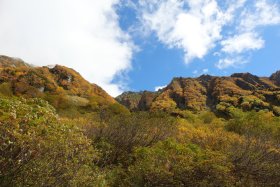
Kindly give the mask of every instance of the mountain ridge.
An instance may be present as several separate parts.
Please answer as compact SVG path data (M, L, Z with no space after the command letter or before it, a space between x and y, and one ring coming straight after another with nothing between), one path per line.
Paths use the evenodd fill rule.
M280 115L279 111L280 99L280 70L268 77L259 77L250 73L235 73L230 76L220 76L202 75L196 78L192 78L174 77L170 83L164 88L159 91L152 92L148 91L136 92L126 92L115 98L117 101L133 111L150 111L159 110L172 111L177 109L182 110L190 110L196 112L206 110L211 110L216 113L220 114L227 115L228 111L227 111L231 106L245 110L268 110L273 111L276 115ZM140 106L145 105L145 108ZM147 92L149 96L147 99Z
M91 83L84 79L79 73L72 69L61 65L49 66L44 66L40 67L31 65L20 59L4 56L0 56L0 94L8 96L18 96L30 98L41 98L48 101L50 103L59 111L73 110L71 112L85 113L102 110L101 108L115 107L116 108L122 108L122 106L116 102L116 100L112 97L97 84ZM72 113L68 111L67 113Z
M210 110L218 115L225 116L230 115L231 111L237 108L245 111L254 110L266 110L271 111L278 116L280 115L280 71L277 71L269 77L259 77L250 73L235 73L229 76L220 76L202 75L196 78L186 77L174 77L166 87L158 91L126 92L115 98L106 93L101 87L84 79L79 73L72 69L61 65L36 67L27 63L20 59L4 56L0 56L0 93L10 95L29 97L37 97L45 99L58 109L66 110L72 108L74 112L78 108L82 110L82 113L92 111L98 111L105 106L112 106L119 109L124 106L131 111L164 111L172 113L179 113L186 110L196 112Z

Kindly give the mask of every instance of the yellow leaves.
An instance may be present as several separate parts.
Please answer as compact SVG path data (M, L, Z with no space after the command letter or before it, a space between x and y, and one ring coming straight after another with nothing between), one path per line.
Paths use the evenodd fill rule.
M89 100L88 99L76 96L66 96L65 99L66 97L66 103L67 101L70 105L79 106L87 106L89 104Z
M151 111L159 111L161 110L166 111L170 111L174 110L177 106L177 105L173 100L169 99L165 100L159 100L152 103L151 107Z
M273 107L273 112L278 116L280 116L280 107L276 106Z
M265 108L269 108L270 104L253 95L249 95L251 96L242 96L240 99L242 102L241 107L243 103L244 106L246 110L246 106L247 107L249 110L255 108L253 107L257 107L261 109Z
M61 66L56 66L50 69L46 67L19 67L9 68L4 68L0 73L0 79L5 83L0 85L0 94L10 96L17 95L15 96L33 97L37 97L46 99L48 101L60 111L63 109L64 114L70 113L70 115L74 114L74 118L77 115L81 115L81 113L93 112L96 108L96 107L84 109L80 108L85 108L90 105L89 98L92 97L99 97L96 100L96 104L99 107L105 105L107 106L116 102L114 99L98 86L90 83L81 77L78 73L71 69Z
M228 95L221 95L223 96L219 96L218 99L220 102L225 102L229 103L234 106L237 106L238 102L238 97L232 97Z

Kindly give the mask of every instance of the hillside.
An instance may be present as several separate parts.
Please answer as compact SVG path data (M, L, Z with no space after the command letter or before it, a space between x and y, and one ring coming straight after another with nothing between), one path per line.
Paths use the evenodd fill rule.
M197 78L174 78L169 85L160 91L154 92L126 92L116 98L116 100L128 108L133 111L137 110L142 111L153 111L162 110L166 111L183 110L190 110L195 112L199 111L210 110L221 115L226 115L234 108L239 108L245 111L254 110L266 110L273 111L276 115L280 115L280 70L269 77L258 77L249 73L237 73L227 77L220 77L207 75L203 75Z
M82 113L86 113L100 110L102 108L110 108L118 107L122 108L115 100L100 87L96 84L92 84L85 80L79 73L72 69L63 66L57 65L53 67L35 67L21 60L5 56L0 56L0 94L8 96L21 96L27 98L41 98L49 102L61 113L69 115Z
M127 92L116 98L122 105L109 95L100 87L87 81L73 69L58 65L51 67L37 67L30 65L22 60L0 55L0 186L123 186L127 187L142 186L218 186L280 186L280 116L280 72L276 72L270 77L258 77L248 73L240 73L227 77L219 77L204 75L197 78L174 78L167 87L156 92Z

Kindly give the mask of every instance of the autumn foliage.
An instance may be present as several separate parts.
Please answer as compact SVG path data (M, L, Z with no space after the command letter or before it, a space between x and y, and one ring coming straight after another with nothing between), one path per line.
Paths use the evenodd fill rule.
M61 66L36 68L28 66L17 60L12 67L6 62L10 59L5 58L5 65L0 70L0 186L121 186L125 187L134 186L267 186L280 186L280 136L279 97L277 73L270 79L259 78L248 74L235 74L231 77L220 78L208 76L203 76L195 80L191 79L175 78L168 87L155 93L149 92L133 93L129 92L118 98L120 102L124 101L132 107L128 110L117 102L99 87L89 83L73 70Z

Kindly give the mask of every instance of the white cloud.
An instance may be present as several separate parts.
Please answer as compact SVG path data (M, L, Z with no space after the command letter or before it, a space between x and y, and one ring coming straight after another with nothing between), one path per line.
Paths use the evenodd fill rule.
M203 58L210 50L216 46L216 42L222 38L221 34L223 26L230 22L232 19L232 12L241 6L244 2L244 0L239 0L237 4L234 4L223 10L219 6L216 0L167 0L159 1L156 7L154 1L142 0L144 6L141 19L144 25L157 34L158 37L161 42L166 44L170 47L174 47L183 49L185 53L185 62L188 63L194 58Z
M201 71L205 74L209 72L209 70L208 69L204 69Z
M169 43L173 43L168 41L171 36L170 35L176 23L176 19L177 15L181 12L182 2L180 1L170 1L162 2L164 1L159 2L155 1L142 0L140 3L142 7L141 10L143 11L141 17L143 23L142 23L147 30L152 30L157 32L158 37L162 42L166 41Z
M259 50L265 46L265 42L262 38L258 32L258 28L267 26L276 25L280 24L280 13L278 5L270 3L266 0L257 0L253 3L253 7L249 8L248 7L243 10L240 16L240 21L237 27L236 34L233 36L221 41L222 51L226 54L232 55L233 54L238 55L231 59L227 56L225 59L221 59L216 65L218 68L223 69L232 66L234 66L248 62L248 60L244 60L240 62L237 60L244 59L244 54L249 51Z
M194 70L192 73L195 75L198 74L198 70Z
M235 57L231 57L222 59L220 59L216 65L219 69L224 69L230 67L238 67L240 65L247 63L248 61L239 56Z
M229 67L238 64L237 59L243 59L244 53L260 49L264 47L265 42L258 28L262 27L280 24L280 17L279 4L272 2L278 2L278 0L257 0L253 1L245 0L228 0L224 1L212 0L162 0L158 1L152 0L140 0L140 19L146 30L150 29L150 31L155 33L160 41L171 48L178 48L183 50L185 54L185 62L189 63L192 59L197 58L201 59L211 52L213 52L213 55L218 54L222 59L218 62L217 67ZM240 55L239 58L231 59L233 53Z
M129 36L121 30L118 21L119 18L115 11L115 7L119 2L119 0L93 0L23 0L0 0L0 53L3 54L22 58L28 62L37 65L60 64L73 68L82 74L88 80L101 86L113 96L119 94L122 90L123 85L110 83L114 78L122 72L129 69L132 63L130 63L133 53L133 45Z
M247 8L242 11L241 16L240 22L237 26L237 34L229 38L222 41L221 44L223 46L222 51L228 53L241 53L245 52L249 50L257 50L263 48L265 43L261 36L258 33L256 29L261 27L280 24L280 15L279 8L276 4L272 4L265 0L258 0L254 2L252 9Z
M163 85L165 86L159 86L155 87L155 91L158 91L166 87L168 85Z
M249 32L250 33L243 33L239 35L237 35L231 38L225 40L221 42L222 47L223 45L222 51L226 53L241 53L250 50L256 50L261 49L264 45L264 40L257 35L257 34Z
M280 24L280 18L279 5L270 3L266 0L257 0L256 2L255 0L254 8L251 10L245 9L240 16L244 18L241 21L239 29L245 31L251 31L258 27L262 26L275 25Z
M223 69L234 65L234 64L238 62L232 59L224 58L226 59L223 59L219 60L219 61L216 65L219 69Z
M204 74L208 74L209 73L209 69L205 69L207 68L200 70L195 70L192 72L194 76L199 76Z

